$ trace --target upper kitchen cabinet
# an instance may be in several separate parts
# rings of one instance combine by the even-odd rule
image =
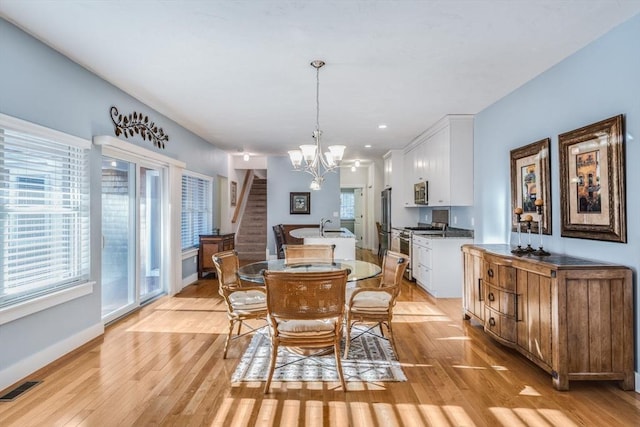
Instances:
[[[408,195],[407,175],[404,169],[404,156],[402,150],[391,150],[383,156],[384,164],[384,188],[392,188],[392,207],[391,211],[392,225],[396,227],[416,225],[418,218],[418,212],[414,209],[404,209],[408,206],[413,205],[413,199],[409,200]]]
[[[384,164],[384,188],[393,188],[394,192],[400,192],[399,190],[404,186],[403,159],[403,154],[402,150],[390,150],[383,156]],[[397,196],[396,202],[400,202],[400,198]]]
[[[448,115],[436,123],[412,141],[404,150],[404,166],[405,180],[404,185],[406,189],[413,189],[413,184],[424,181],[428,181],[428,206],[465,206],[473,204],[473,115]],[[407,192],[407,207],[412,204],[412,192]]]
[[[444,117],[427,131],[429,135],[425,142],[425,171],[426,179],[429,183],[429,206],[468,206],[473,205],[473,116],[467,115],[450,115]]]

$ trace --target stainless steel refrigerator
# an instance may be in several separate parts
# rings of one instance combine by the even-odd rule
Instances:
[[[381,191],[381,204],[382,208],[381,223],[381,232],[379,237],[380,241],[381,249],[382,253],[388,249],[390,244],[391,238],[391,188]]]

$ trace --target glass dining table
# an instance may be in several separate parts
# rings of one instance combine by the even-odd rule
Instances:
[[[297,272],[333,271],[343,269],[348,269],[348,285],[353,285],[359,281],[377,276],[381,273],[381,267],[376,264],[365,261],[357,260],[336,260],[332,263],[320,263],[286,264],[284,259],[273,259],[275,260],[260,261],[244,265],[239,268],[237,273],[240,279],[250,282],[264,284],[263,271],[268,270]]]

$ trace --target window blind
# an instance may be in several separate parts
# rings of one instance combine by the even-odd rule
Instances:
[[[183,250],[197,246],[199,242],[199,234],[210,234],[212,227],[212,179],[193,175],[194,174],[184,174],[182,177],[182,202],[181,225],[181,246]]]
[[[35,125],[2,116],[0,120],[0,278],[0,308],[87,281],[89,274],[89,196],[88,151],[90,142]]]

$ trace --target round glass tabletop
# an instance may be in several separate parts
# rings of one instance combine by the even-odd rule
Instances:
[[[299,272],[324,271],[333,271],[347,268],[349,272],[348,278],[348,282],[352,282],[369,278],[379,275],[381,272],[381,267],[373,263],[359,260],[337,260],[331,264],[316,264],[312,263],[306,264],[285,265],[285,259],[274,259],[276,260],[261,261],[241,266],[238,271],[238,276],[243,280],[256,283],[264,283],[263,272],[267,270]]]

